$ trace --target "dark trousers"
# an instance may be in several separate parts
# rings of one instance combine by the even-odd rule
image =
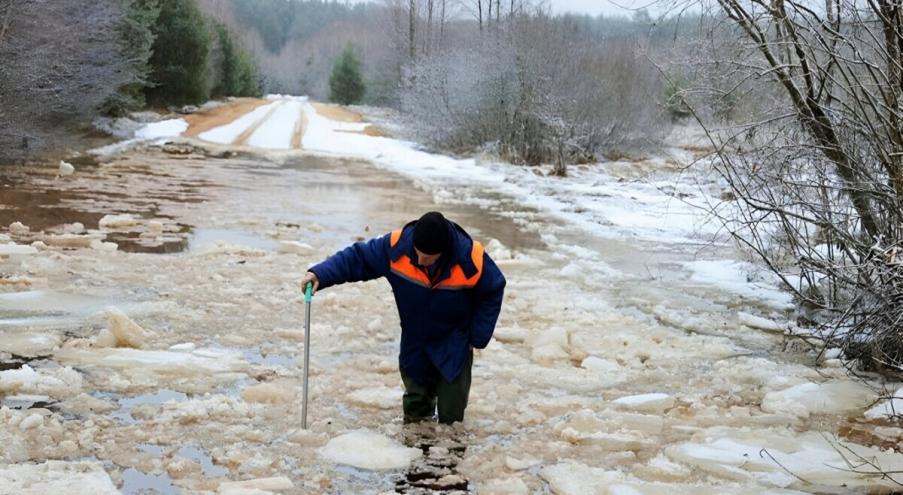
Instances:
[[[460,374],[451,383],[447,382],[436,370],[436,378],[431,385],[426,386],[417,382],[403,372],[401,374],[405,389],[403,398],[404,422],[420,421],[432,418],[438,408],[439,423],[449,424],[463,420],[471,384],[471,371],[473,360],[472,350]]]

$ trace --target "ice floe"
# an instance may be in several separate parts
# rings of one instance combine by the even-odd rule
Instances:
[[[384,435],[368,430],[362,429],[346,433],[332,439],[323,447],[319,451],[320,455],[334,463],[347,465],[369,470],[388,470],[405,468],[414,460],[422,456],[420,449],[406,447]]]

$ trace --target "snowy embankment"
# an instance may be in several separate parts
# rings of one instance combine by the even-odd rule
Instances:
[[[384,137],[369,136],[361,133],[369,124],[336,122],[318,114],[311,104],[305,103],[304,110],[309,124],[304,137],[304,149],[366,159],[378,165],[403,174],[429,187],[438,202],[464,201],[488,204],[486,198],[456,197],[454,191],[482,186],[565,220],[582,230],[599,236],[660,242],[699,242],[699,235],[711,235],[717,231],[700,208],[719,202],[710,195],[702,196],[698,184],[676,182],[671,174],[657,178],[652,174],[643,179],[626,180],[609,172],[610,168],[571,166],[568,178],[545,177],[537,174],[542,168],[519,167],[469,158],[461,159],[420,151],[415,143]],[[653,166],[663,170],[676,167],[664,159],[655,159]],[[614,167],[631,167],[631,163],[619,162]],[[687,153],[674,149],[683,159]]]

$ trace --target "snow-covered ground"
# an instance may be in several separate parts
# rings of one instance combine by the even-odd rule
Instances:
[[[720,196],[718,185],[680,171],[689,154],[678,147],[650,160],[572,167],[569,178],[542,177],[533,169],[428,154],[405,142],[357,133],[367,124],[331,122],[304,100],[273,98],[272,107],[228,131],[238,137],[258,125],[247,141],[281,149],[304,113],[303,150],[252,149],[247,157],[210,158],[194,152],[174,157],[155,146],[145,147],[53,183],[35,177],[36,187],[94,191],[97,197],[77,196],[66,203],[97,215],[131,213],[56,232],[38,233],[18,225],[0,233],[7,240],[35,248],[0,251],[1,282],[0,307],[0,362],[11,363],[0,375],[0,488],[43,479],[42,491],[106,493],[111,484],[130,494],[150,485],[191,493],[392,493],[408,466],[451,466],[435,481],[481,493],[693,493],[716,494],[889,492],[898,488],[896,476],[883,477],[874,470],[901,471],[903,456],[893,451],[903,431],[885,418],[901,401],[874,404],[880,389],[850,380],[834,352],[816,364],[812,355],[781,345],[790,302],[769,277],[718,240],[701,206]],[[355,239],[386,233],[430,208],[440,208],[483,241],[508,278],[505,303],[494,341],[476,356],[467,421],[452,428],[412,429],[401,423],[397,317],[388,286],[382,280],[338,287],[317,294],[313,307],[310,430],[300,429],[300,364],[303,353],[302,299],[296,283],[307,267]],[[183,224],[197,227],[200,246],[165,255],[110,250],[111,234],[154,241],[178,234]],[[218,156],[226,146],[181,139]],[[92,489],[69,491],[75,479]],[[128,187],[129,198],[114,194]]]

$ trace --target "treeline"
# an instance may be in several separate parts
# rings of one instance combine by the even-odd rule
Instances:
[[[383,105],[396,105],[400,64],[387,29],[389,10],[380,3],[351,3],[317,0],[198,0],[203,12],[226,23],[239,35],[259,65],[263,81],[264,92],[307,95],[315,99],[327,100],[331,90],[329,82],[333,69],[349,44],[353,46],[367,90],[365,99],[367,103]]]
[[[271,53],[279,53],[290,41],[308,39],[317,35],[320,31],[336,22],[343,21],[366,20],[382,8],[376,5],[365,3],[350,4],[333,1],[309,0],[296,1],[274,0],[228,0],[237,21],[254,29],[260,36],[266,49]]]
[[[147,103],[157,106],[195,104],[203,103],[211,97],[236,96],[255,96],[260,94],[261,86],[257,68],[251,56],[243,47],[240,41],[223,22],[210,19],[202,14],[194,0],[123,0],[125,12],[119,28],[122,39],[122,56],[131,63],[134,79],[121,87],[105,103],[103,113],[118,115],[141,108]]]
[[[677,39],[690,37],[700,29],[693,19],[654,20],[642,11],[630,18],[614,18],[567,15],[556,17],[543,8],[526,3],[473,0],[464,4],[473,20],[451,20],[444,0],[426,0],[422,2],[397,3],[394,8],[395,47],[406,56],[399,93],[402,112],[412,119],[421,139],[437,147],[466,154],[478,150],[491,153],[513,163],[534,164],[553,163],[559,175],[566,174],[566,163],[593,162],[658,146],[683,110],[678,104],[668,104],[673,93],[666,74],[652,60],[670,54]]]
[[[161,108],[202,103],[211,97],[257,95],[261,92],[259,69],[240,39],[226,24],[202,14],[194,0],[19,0],[0,4],[0,164],[25,158],[45,150],[84,145],[80,140],[92,120],[99,115],[117,116],[150,105]]]

